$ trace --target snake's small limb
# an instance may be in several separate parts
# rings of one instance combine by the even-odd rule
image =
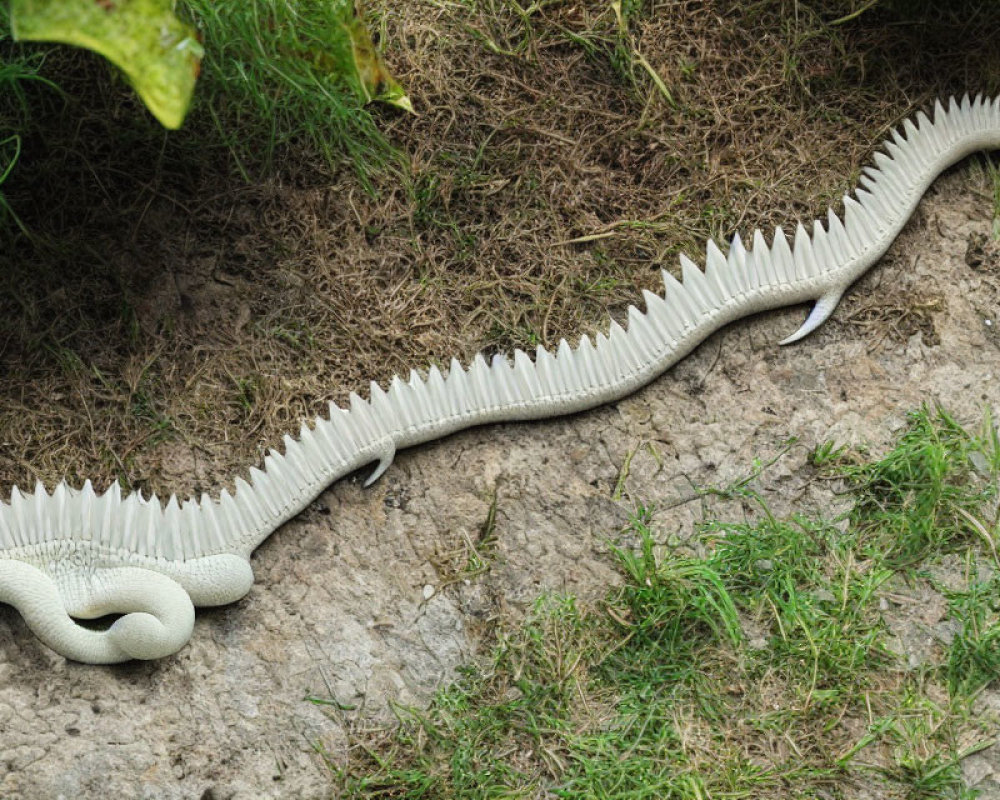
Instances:
[[[390,439],[385,442],[382,447],[377,465],[368,477],[363,483],[363,487],[367,488],[374,484],[385,472],[391,465],[394,460],[396,452],[396,447],[394,442]]]
[[[815,303],[804,323],[792,334],[779,342],[779,345],[784,346],[799,341],[822,325],[834,312],[842,297],[846,287],[842,287],[827,292],[820,297]]]

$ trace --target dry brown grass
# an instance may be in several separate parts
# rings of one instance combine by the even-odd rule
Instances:
[[[831,30],[803,3],[650,2],[619,43],[614,15],[606,3],[551,2],[528,14],[501,0],[462,3],[425,0],[380,6],[387,59],[412,96],[420,116],[384,115],[380,125],[410,162],[406,174],[376,177],[377,195],[367,194],[349,168],[331,176],[307,149],[286,155],[280,175],[252,187],[231,178],[225,156],[201,153],[183,138],[113,144],[80,106],[73,153],[56,174],[46,173],[46,155],[65,144],[59,135],[27,145],[20,184],[4,186],[37,238],[5,236],[0,270],[0,485],[119,480],[130,487],[185,494],[218,488],[306,418],[396,372],[487,351],[546,344],[595,329],[659,283],[659,271],[681,250],[697,255],[706,239],[814,217],[851,185],[864,155],[902,115],[938,94],[1000,89],[1000,55],[990,34],[1000,22],[996,7],[919,23],[873,12]],[[103,77],[83,74],[70,89],[103,93]],[[125,136],[132,105],[118,103]],[[650,69],[660,77],[673,103],[652,82]],[[628,56],[615,65],[616,41]]]

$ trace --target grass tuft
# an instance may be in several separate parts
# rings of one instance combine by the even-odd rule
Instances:
[[[912,565],[934,553],[946,552],[967,542],[972,532],[969,519],[976,509],[997,497],[997,480],[1000,473],[1000,448],[992,419],[987,415],[980,433],[969,433],[942,409],[933,411],[925,407],[909,415],[909,426],[895,450],[885,458],[868,464],[853,465],[843,461],[834,469],[845,478],[858,498],[851,520],[858,533],[860,546],[873,557],[878,553],[894,566]]]
[[[58,91],[58,86],[52,81],[38,74],[44,63],[46,53],[45,49],[11,47],[9,9],[3,4],[0,8],[0,47],[10,52],[5,58],[0,58],[0,139],[0,230],[12,222],[24,232],[24,226],[5,197],[2,188],[14,169],[21,155],[23,135],[28,126],[31,115],[31,104],[25,85],[33,83]]]
[[[193,112],[196,126],[209,120],[247,181],[271,172],[287,149],[306,145],[332,167],[347,158],[368,187],[368,172],[399,164],[399,156],[391,148],[345,77],[345,67],[352,60],[351,46],[344,20],[343,2],[263,0],[182,0],[181,11],[189,16],[204,37],[205,51],[202,77],[198,85]]]
[[[751,499],[748,522],[705,521],[698,530],[707,554],[697,559],[658,545],[651,529],[652,510],[642,507],[629,524],[625,543],[612,548],[623,580],[599,608],[580,608],[570,596],[541,598],[523,624],[502,633],[489,663],[464,667],[459,680],[439,693],[427,710],[401,710],[398,728],[357,739],[346,764],[334,767],[337,790],[352,798],[443,798],[578,797],[666,799],[848,797],[860,785],[878,797],[923,800],[974,797],[962,781],[961,759],[992,746],[991,722],[973,712],[973,700],[1000,677],[999,585],[992,551],[980,538],[958,534],[964,515],[995,514],[996,432],[988,415],[979,434],[969,433],[944,411],[922,408],[887,456],[869,462],[831,444],[820,449],[820,472],[836,471],[856,500],[846,530],[803,514],[780,520],[744,481],[707,494]],[[889,647],[885,584],[958,549],[965,553],[965,588],[945,590],[954,637],[918,670]],[[878,550],[890,532],[909,532],[914,513],[929,513],[947,532],[922,531],[918,545]]]
[[[1000,626],[997,621],[1000,610],[1000,575],[994,572],[991,578],[983,580],[974,575],[965,590],[946,592],[949,602],[950,616],[959,626],[949,648],[948,659],[944,667],[945,678],[952,694],[974,696],[1000,676]]]

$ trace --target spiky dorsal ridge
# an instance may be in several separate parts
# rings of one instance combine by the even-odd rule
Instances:
[[[250,468],[249,481],[237,477],[235,492],[181,502],[172,495],[165,504],[133,493],[123,498],[117,484],[99,495],[88,481],[78,491],[61,482],[50,495],[40,483],[31,494],[12,489],[9,503],[0,502],[0,558],[43,559],[59,551],[59,543],[86,543],[101,552],[105,563],[177,563],[221,553],[247,555],[283,522],[298,513],[330,483],[365,464],[379,461],[373,480],[390,464],[396,449],[441,437],[460,429],[489,422],[543,418],[584,410],[629,394],[678,361],[716,329],[751,312],[817,299],[810,318],[789,342],[812,330],[832,312],[843,290],[886,251],[929,184],[943,168],[974,150],[1000,146],[1000,99],[966,98],[935,104],[933,123],[923,111],[902,124],[863,171],[859,188],[844,197],[843,219],[831,210],[826,221],[815,220],[810,231],[798,223],[791,239],[778,227],[769,240],[756,229],[749,251],[737,235],[724,250],[709,240],[702,269],[684,255],[680,260],[681,280],[663,270],[664,296],[644,292],[646,312],[630,306],[626,329],[611,321],[607,334],[582,337],[575,348],[562,339],[553,353],[539,346],[533,358],[517,349],[511,358],[477,356],[467,368],[454,359],[446,374],[432,366],[423,377],[414,370],[406,381],[395,376],[385,390],[372,382],[368,400],[352,394],[347,409],[330,404],[329,416],[301,426],[298,439],[284,436],[284,453],[271,450],[261,469]]]

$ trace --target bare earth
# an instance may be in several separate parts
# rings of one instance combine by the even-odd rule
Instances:
[[[593,600],[615,579],[607,549],[637,504],[653,504],[661,538],[683,537],[702,510],[690,500],[692,484],[724,483],[744,475],[753,458],[774,456],[791,436],[798,442],[759,480],[776,513],[800,506],[835,513],[842,505],[824,487],[804,481],[806,453],[819,442],[869,443],[877,452],[903,424],[905,413],[925,401],[940,401],[964,421],[976,420],[986,404],[1000,412],[1000,259],[994,246],[976,247],[990,231],[988,187],[979,173],[964,164],[936,183],[889,256],[848,295],[832,322],[799,345],[781,349],[774,343],[798,324],[802,308],[738,322],[711,338],[669,374],[622,403],[565,420],[473,430],[401,455],[379,484],[365,491],[357,477],[342,481],[269,540],[253,558],[257,583],[248,598],[233,607],[199,613],[192,643],[175,657],[155,663],[103,668],[68,663],[42,646],[10,608],[0,609],[0,793],[5,798],[136,796],[136,785],[149,798],[328,797],[329,779],[317,745],[335,761],[345,745],[345,724],[352,719],[387,716],[387,700],[420,704],[476,651],[480,636],[498,616],[518,616],[544,590],[569,591]],[[933,642],[944,608],[896,600],[887,613],[914,665]],[[448,583],[479,534],[496,497],[496,545],[489,572],[469,582]],[[989,797],[1000,797],[1000,746],[966,760],[966,777]],[[980,701],[1000,716],[1000,692],[993,690]],[[350,711],[308,702],[309,695],[335,700]]]

